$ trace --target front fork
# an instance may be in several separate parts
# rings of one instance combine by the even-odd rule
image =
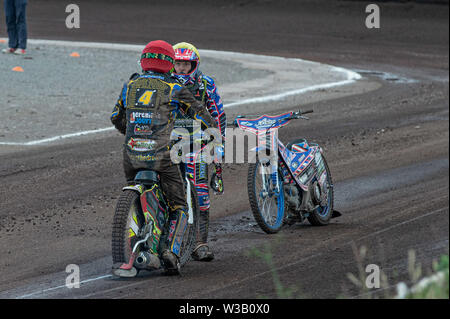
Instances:
[[[262,196],[264,197],[272,195],[278,196],[280,193],[280,187],[278,169],[278,165],[270,165],[270,172],[266,172],[262,162],[261,165],[261,170],[262,186],[263,184],[262,191]],[[270,180],[274,186],[275,187],[270,188]]]
[[[191,184],[187,176],[185,178],[187,187],[186,192],[188,208],[188,224],[193,224],[194,220],[194,214],[192,206],[192,197],[191,188]]]

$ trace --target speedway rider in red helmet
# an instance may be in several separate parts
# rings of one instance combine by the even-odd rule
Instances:
[[[125,135],[124,152],[124,168],[127,181],[132,183],[137,172],[141,169],[152,169],[160,175],[161,186],[165,195],[170,209],[169,218],[169,223],[176,226],[168,235],[167,244],[169,248],[163,251],[160,256],[157,248],[162,235],[153,233],[153,243],[157,243],[149,251],[153,258],[161,257],[164,267],[168,273],[178,274],[179,267],[180,248],[188,218],[185,189],[179,166],[172,162],[170,154],[172,143],[170,137],[174,124],[174,114],[181,109],[192,117],[198,119],[200,114],[203,118],[202,126],[209,127],[214,126],[214,122],[209,113],[205,112],[203,105],[194,98],[190,91],[180,85],[177,79],[171,75],[175,58],[173,47],[165,41],[157,40],[147,44],[142,53],[140,62],[144,74],[135,73],[124,86],[111,116],[111,121],[119,131]],[[119,276],[130,277],[136,273],[136,268],[125,269],[117,265],[113,265],[113,273]],[[155,225],[159,225],[157,217],[151,216]]]
[[[197,100],[201,102],[215,121],[216,126],[219,130],[222,137],[222,143],[224,143],[226,126],[226,116],[221,99],[216,86],[212,78],[203,74],[199,69],[200,63],[200,56],[198,50],[191,44],[186,42],[182,42],[174,45],[175,55],[175,59],[174,66],[175,70],[174,75],[180,82],[188,88]],[[196,188],[198,194],[200,210],[201,212],[198,232],[197,245],[193,252],[192,256],[195,260],[202,261],[210,261],[215,257],[207,244],[208,235],[209,215],[210,201],[208,183],[208,167],[206,163],[198,163],[200,174],[193,174],[194,178],[193,182]],[[216,159],[215,164],[215,172],[211,179],[211,186],[216,194],[222,194],[223,190],[222,169],[220,163]],[[223,146],[219,146],[216,150],[221,158],[223,156]]]

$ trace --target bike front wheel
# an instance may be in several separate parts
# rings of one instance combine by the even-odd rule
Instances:
[[[258,161],[254,163],[249,164],[248,178],[248,192],[249,200],[253,216],[261,229],[265,232],[269,234],[277,233],[281,229],[285,215],[285,207],[283,187],[283,181],[281,180],[277,170],[273,168],[269,162],[265,163]]]

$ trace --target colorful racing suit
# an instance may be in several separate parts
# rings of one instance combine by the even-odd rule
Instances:
[[[221,98],[213,79],[211,77],[204,75],[199,70],[198,76],[193,83],[187,84],[185,88],[189,89],[196,99],[204,104],[205,108],[215,121],[215,126],[220,132],[222,136],[222,143],[225,144],[226,120],[226,116]],[[210,199],[209,193],[208,176],[208,164],[204,162],[198,161],[197,153],[191,163],[186,163],[186,170],[189,176],[193,176],[192,181],[196,189],[199,201],[200,217],[198,237],[197,240],[198,244],[206,244],[208,236]],[[216,169],[221,171],[221,167],[216,164]]]
[[[171,211],[168,223],[177,225],[175,229],[181,231],[172,235],[172,241],[181,243],[184,230],[183,224],[187,223],[187,208],[184,184],[178,165],[171,161],[170,150],[172,146],[171,135],[174,125],[174,118],[177,111],[181,110],[192,118],[199,120],[205,128],[213,126],[214,122],[209,114],[205,112],[202,104],[197,101],[187,89],[180,85],[178,81],[168,73],[164,74],[148,71],[141,75],[135,73],[124,86],[111,116],[111,121],[119,131],[125,135],[124,150],[124,168],[127,180],[132,181],[139,169],[151,169],[159,173],[162,188]],[[179,248],[169,241],[168,245],[173,253],[179,256]]]

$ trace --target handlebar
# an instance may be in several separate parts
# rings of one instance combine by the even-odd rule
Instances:
[[[303,111],[299,110],[293,113],[291,117],[291,119],[306,119],[308,120],[309,118],[303,116],[303,115],[312,113],[315,111],[312,109],[308,109],[310,110]],[[237,127],[236,119],[243,118],[245,117],[241,115],[238,115],[233,122],[227,122],[227,127]]]
[[[311,108],[310,110],[302,111],[300,110],[296,112],[293,112],[293,116],[292,114],[291,119],[309,119],[309,118],[302,116],[305,114],[313,113],[314,112]]]

